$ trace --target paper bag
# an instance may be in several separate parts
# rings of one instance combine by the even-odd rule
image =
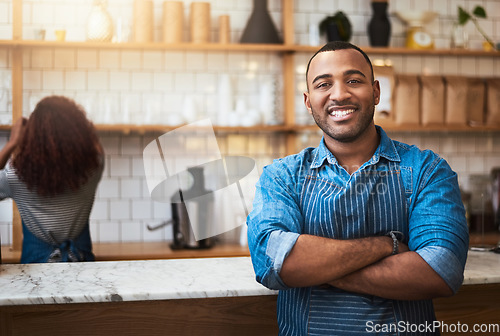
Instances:
[[[445,106],[445,85],[442,76],[436,75],[428,75],[424,76],[420,76],[421,90],[421,121],[423,125],[444,124]]]
[[[395,122],[399,125],[416,125],[420,123],[420,84],[417,75],[396,75],[395,102],[394,108],[395,114]]]
[[[462,76],[446,76],[445,79],[446,86],[445,115],[445,123],[449,125],[463,125],[467,124],[467,85],[467,78]]]

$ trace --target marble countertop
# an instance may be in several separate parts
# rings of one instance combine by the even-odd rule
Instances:
[[[224,297],[273,295],[277,292],[269,290],[256,282],[251,262],[249,257],[236,257],[232,258],[212,258],[130,261],[74,263],[32,264],[10,264],[0,265],[0,306],[12,305],[70,303],[157,300]]]
[[[269,290],[256,282],[251,262],[249,257],[236,257],[234,258],[212,258],[105,262],[77,263],[33,264],[26,265],[14,264],[0,265],[0,306],[65,303],[104,302],[182,299],[271,295],[276,295],[276,291]],[[470,251],[466,267],[464,284],[500,283],[500,254]]]
[[[489,284],[496,283],[500,283],[500,254],[491,252],[485,252],[469,251],[464,274],[464,285]]]

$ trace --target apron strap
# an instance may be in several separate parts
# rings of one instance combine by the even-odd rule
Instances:
[[[63,241],[61,244],[57,243],[48,243],[35,236],[23,223],[23,243],[22,248],[21,263],[34,263],[57,262],[69,262],[90,261],[94,261],[95,257],[92,251],[92,245],[90,237],[89,225],[87,225],[75,239]]]
[[[66,240],[61,244],[57,247],[55,247],[52,253],[48,256],[47,262],[76,262],[83,261],[83,255],[81,255],[75,245],[74,240]]]

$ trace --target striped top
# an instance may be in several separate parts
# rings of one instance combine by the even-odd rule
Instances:
[[[81,186],[77,192],[71,191],[52,197],[42,197],[35,191],[28,190],[24,182],[20,181],[15,171],[8,162],[6,168],[0,171],[0,200],[9,197],[13,199],[16,203],[22,220],[27,229],[38,238],[50,244],[59,244],[69,239],[73,239],[78,236],[85,226],[87,225],[94,201],[96,189],[101,178],[104,166],[103,158],[101,158],[101,164],[89,179],[85,185]]]
[[[382,235],[390,231],[402,231],[410,250],[417,252],[456,292],[462,283],[468,245],[468,231],[456,175],[442,158],[430,151],[422,151],[415,147],[391,140],[381,128],[376,127],[382,141],[373,156],[352,175],[342,168],[322,140],[318,148],[308,148],[298,154],[277,160],[271,165],[265,167],[257,185],[253,208],[247,220],[249,245],[257,280],[267,287],[280,290],[278,297],[278,323],[281,335],[360,335],[365,334],[392,335],[434,335],[440,332],[432,328],[413,333],[411,328],[432,323],[435,319],[432,301],[401,301],[343,291],[333,287],[288,288],[278,276],[283,262],[301,233],[339,239],[350,239]]]

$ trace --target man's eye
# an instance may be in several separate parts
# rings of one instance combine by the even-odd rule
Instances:
[[[347,83],[352,84],[358,84],[362,82],[356,79],[351,79],[347,81]]]
[[[323,82],[325,83],[320,83],[315,87],[318,88],[325,88],[329,86],[329,83]]]

